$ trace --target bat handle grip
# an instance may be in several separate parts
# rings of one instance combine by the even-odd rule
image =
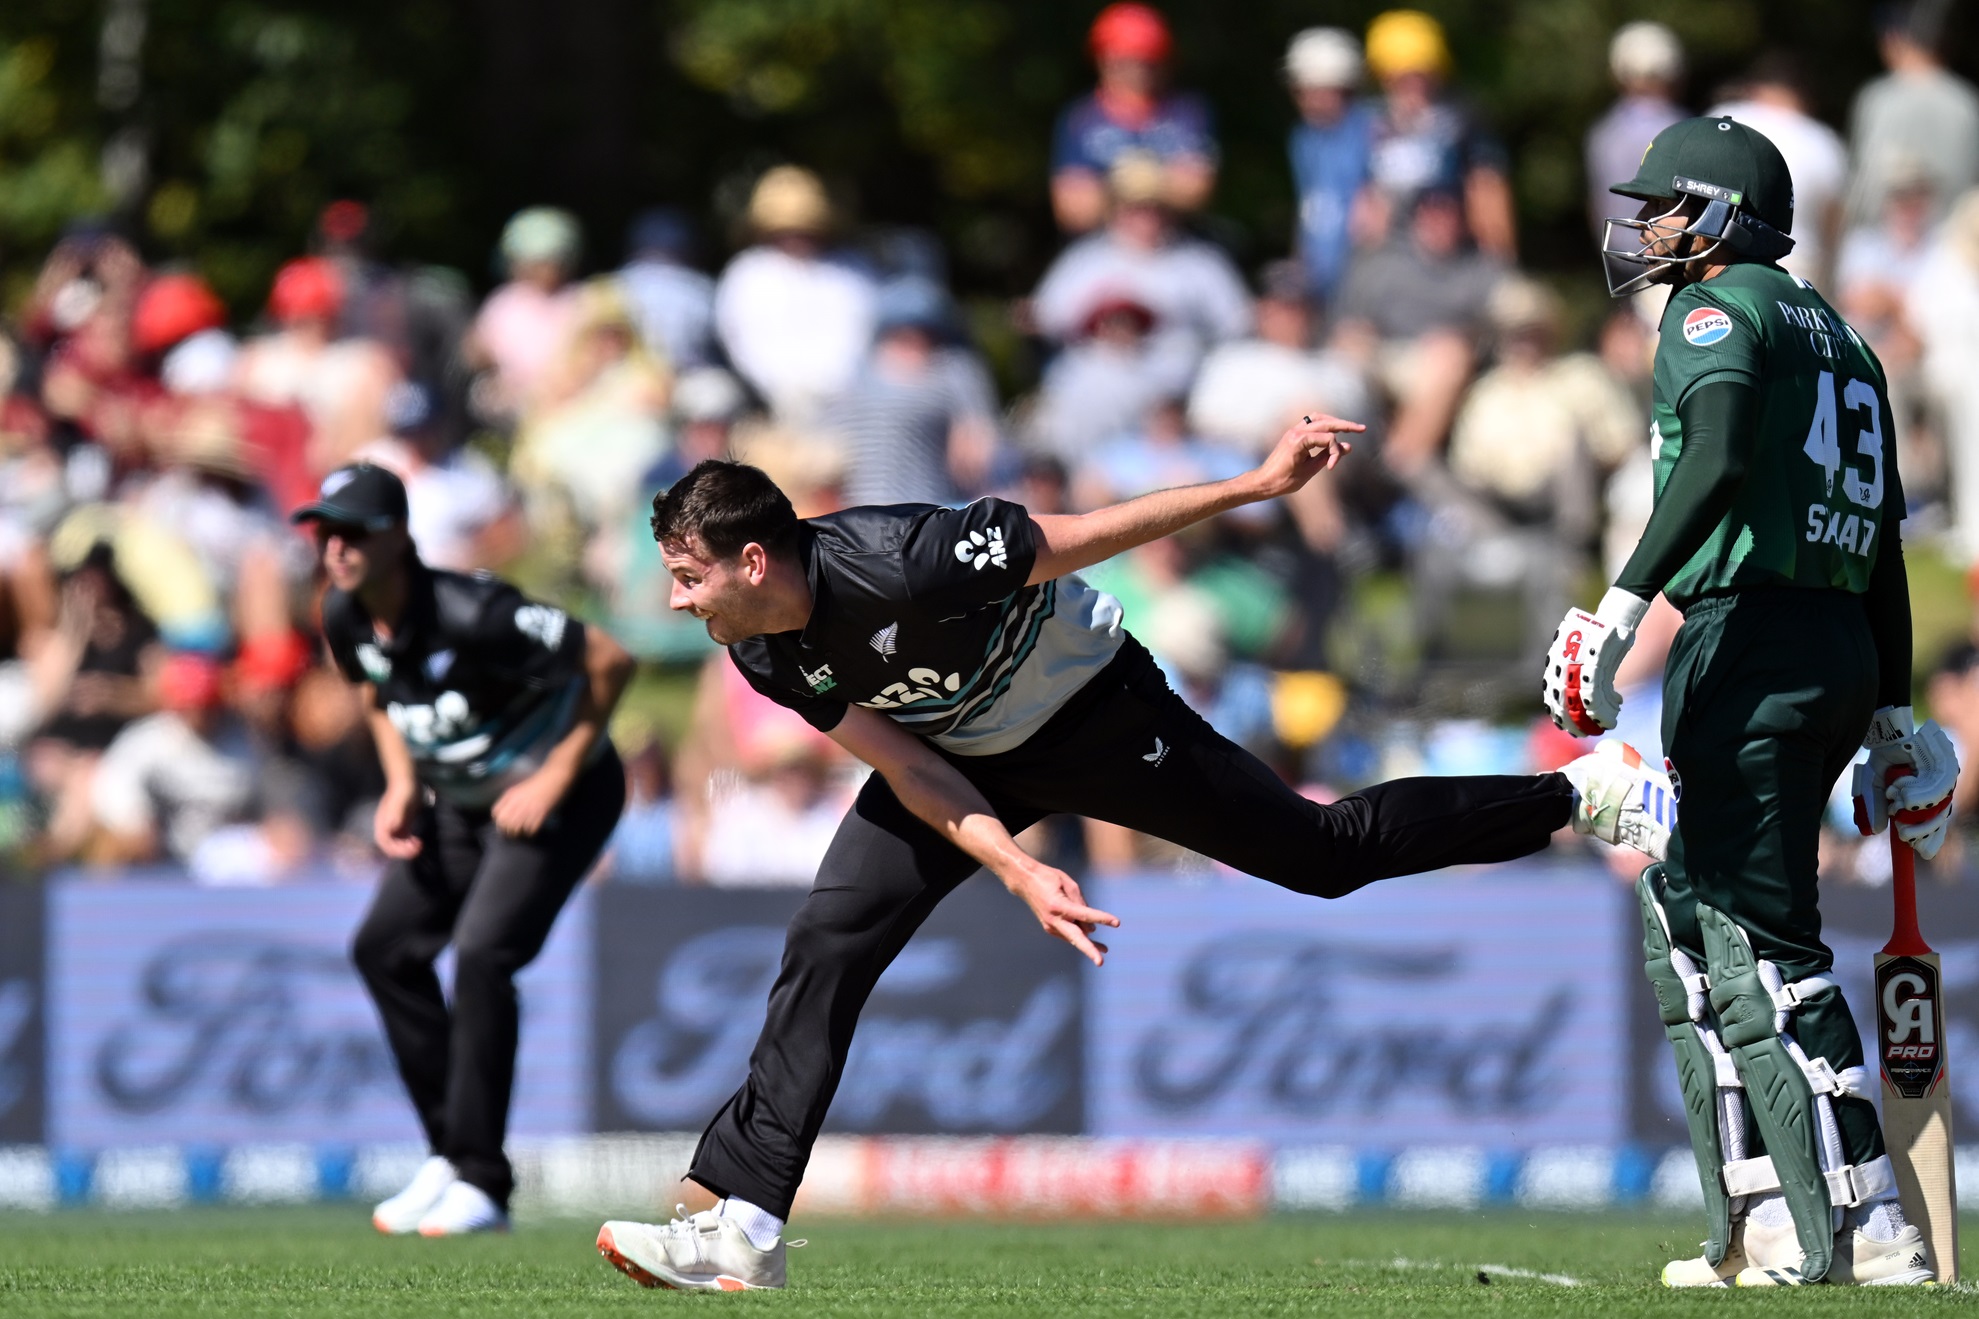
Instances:
[[[1918,925],[1915,878],[1915,852],[1892,828],[1888,832],[1892,863],[1892,883],[1894,914],[1893,933],[1882,951],[1889,955],[1921,955],[1930,951]],[[1891,766],[1884,784],[1914,773],[1908,765]]]

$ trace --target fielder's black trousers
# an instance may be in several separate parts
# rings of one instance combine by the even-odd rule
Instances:
[[[422,851],[410,861],[391,861],[353,944],[352,957],[379,1012],[396,1062],[433,1152],[451,1161],[460,1175],[506,1208],[514,1178],[503,1150],[520,1025],[519,999],[512,978],[539,953],[558,914],[605,844],[623,809],[625,771],[609,745],[578,778],[543,828],[529,839],[502,836],[486,811],[467,810],[441,802],[422,810],[418,828]],[[454,950],[453,1003],[444,999],[433,962],[450,942]]]
[[[988,757],[951,757],[1014,834],[1052,812],[1089,816],[1155,835],[1297,892],[1338,898],[1376,880],[1461,864],[1509,860],[1538,851],[1569,819],[1573,791],[1561,775],[1423,778],[1387,782],[1326,807],[1301,798],[1255,757],[1221,736],[1171,691],[1146,651],[1130,638],[1121,654],[1019,749]],[[880,976],[937,904],[979,866],[906,810],[878,775],[870,778],[828,850],[812,892],[789,926],[783,960],[745,1084],[719,1111],[701,1138],[689,1175],[716,1194],[740,1197],[786,1219],[847,1058],[859,1014]]]

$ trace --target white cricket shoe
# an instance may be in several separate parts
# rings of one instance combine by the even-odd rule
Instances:
[[[436,1155],[425,1160],[406,1187],[397,1194],[377,1205],[372,1216],[372,1224],[379,1232],[389,1234],[409,1234],[416,1231],[420,1221],[438,1202],[445,1191],[457,1178],[456,1168],[446,1159]]]
[[[1831,1284],[1872,1286],[1917,1285],[1934,1281],[1921,1233],[1916,1226],[1905,1223],[1893,1238],[1875,1239],[1861,1231],[1852,1218],[1835,1236],[1831,1265],[1824,1281]],[[1746,1241],[1749,1265],[1737,1275],[1735,1286],[1744,1288],[1807,1286],[1798,1266],[1803,1256],[1792,1222],[1767,1227],[1751,1224],[1748,1218]]]
[[[724,1218],[712,1209],[687,1216],[684,1205],[675,1207],[681,1216],[664,1225],[621,1221],[605,1222],[596,1242],[600,1253],[618,1269],[645,1287],[734,1291],[753,1289],[781,1289],[786,1285],[785,1244],[781,1237],[767,1250],[757,1248],[733,1218]]]
[[[1571,820],[1575,832],[1615,845],[1627,847],[1665,861],[1677,817],[1676,796],[1668,776],[1647,766],[1636,749],[1617,739],[1603,739],[1593,753],[1574,760],[1560,770],[1577,792]]]
[[[1672,1261],[1662,1271],[1661,1280],[1664,1286],[1670,1288],[1729,1288],[1747,1265],[1740,1242],[1735,1234],[1722,1262],[1713,1267],[1704,1256]]]
[[[419,1220],[417,1231],[423,1237],[465,1235],[486,1232],[507,1232],[509,1225],[508,1215],[485,1191],[465,1181],[453,1180],[430,1211]]]
[[[1886,1286],[1924,1285],[1934,1282],[1920,1230],[1910,1224],[1892,1240],[1876,1240],[1857,1230],[1838,1233],[1832,1263],[1824,1282],[1839,1285]],[[1795,1263],[1761,1267],[1748,1267],[1737,1275],[1736,1285],[1741,1288],[1807,1286]],[[1800,1253],[1796,1248],[1794,1256],[1797,1263]]]

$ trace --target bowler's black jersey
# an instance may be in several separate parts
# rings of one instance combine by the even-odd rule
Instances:
[[[333,589],[323,599],[324,634],[338,667],[350,681],[372,683],[384,710],[407,744],[421,780],[453,804],[473,808],[489,806],[507,786],[532,772],[572,725],[584,686],[585,626],[556,608],[532,602],[508,584],[486,573],[464,574],[430,569],[414,560],[405,613],[389,643],[378,639],[367,611],[355,597]]]
[[[837,726],[848,703],[882,711],[907,729],[959,755],[988,755],[1017,747],[1114,656],[1123,638],[1118,603],[1074,576],[1026,586],[1037,555],[1033,527],[1022,505],[986,498],[959,509],[922,505],[858,507],[802,523],[798,550],[813,594],[813,612],[803,631],[754,637],[730,647],[731,658],[753,687],[825,731]]]

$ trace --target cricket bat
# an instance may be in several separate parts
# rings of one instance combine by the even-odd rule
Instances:
[[[1959,1277],[1951,1090],[1945,1054],[1945,1020],[1940,959],[1924,940],[1917,921],[1914,851],[1890,830],[1893,867],[1894,925],[1891,939],[1875,957],[1875,990],[1882,1089],[1882,1125],[1905,1215],[1920,1228],[1937,1282],[1952,1283]]]

